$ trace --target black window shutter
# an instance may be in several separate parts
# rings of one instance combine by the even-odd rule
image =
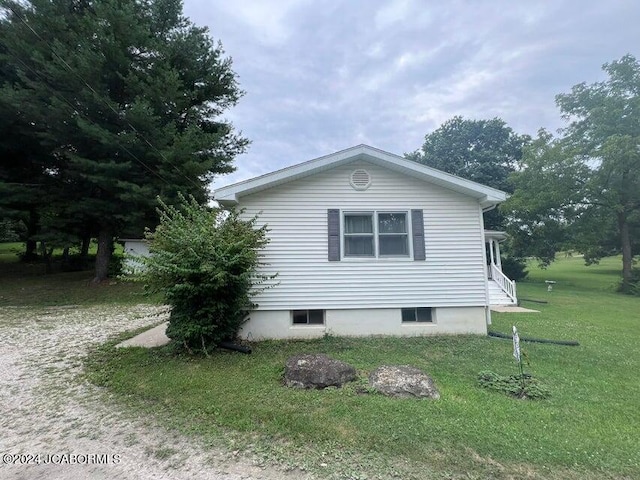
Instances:
[[[328,209],[328,261],[340,261],[340,211],[337,209]]]
[[[426,259],[425,246],[424,230],[423,209],[415,209],[411,211],[412,230],[413,240],[413,250],[414,260],[418,261],[422,261]]]

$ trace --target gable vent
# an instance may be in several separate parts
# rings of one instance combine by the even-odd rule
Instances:
[[[351,173],[350,179],[350,183],[353,188],[357,190],[364,190],[368,188],[371,184],[371,176],[366,170],[362,169],[357,169]]]

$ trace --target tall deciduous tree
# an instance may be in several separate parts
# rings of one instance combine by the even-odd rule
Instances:
[[[612,238],[618,239],[615,251],[622,254],[622,289],[628,291],[632,273],[633,257],[639,247],[638,234],[640,230],[640,64],[631,54],[604,65],[603,69],[608,75],[607,80],[589,85],[582,83],[573,87],[570,93],[557,95],[556,101],[564,117],[569,123],[560,141],[541,138],[542,150],[537,154],[533,152],[524,160],[523,171],[515,176],[517,188],[512,200],[516,218],[524,212],[546,217],[567,229],[570,243],[585,253],[588,261],[595,261],[603,255],[612,253]]]
[[[511,181],[515,189],[514,193],[500,208],[507,218],[508,228],[514,253],[519,256],[535,256],[545,267],[554,260],[556,252],[569,246],[571,238],[570,231],[574,225],[582,198],[581,189],[589,177],[590,170],[580,159],[570,152],[564,143],[542,128],[530,145],[526,147],[517,172],[511,174]]]
[[[92,231],[98,238],[95,282],[106,278],[113,238],[124,231],[142,233],[143,227],[156,225],[156,196],[172,202],[181,191],[203,201],[207,198],[207,186],[214,174],[231,172],[233,158],[245,149],[247,141],[235,133],[231,124],[220,119],[221,114],[236,103],[241,95],[230,61],[204,28],[198,28],[183,16],[181,0],[32,0],[26,4],[10,0],[0,0],[6,14],[0,21],[1,60],[12,65],[18,77],[16,81],[4,81],[0,93],[0,103],[15,110],[29,127],[28,135],[49,154],[43,173],[53,185],[50,190],[56,210],[52,216],[61,230]]]
[[[522,156],[522,149],[530,140],[528,136],[516,134],[504,121],[498,118],[487,120],[469,120],[460,116],[456,116],[441,125],[437,130],[425,136],[425,141],[421,149],[407,155],[408,158],[431,167],[504,191],[511,192],[512,188],[508,181],[509,174],[514,171],[515,166]],[[502,228],[502,217],[495,212],[485,218],[487,228]]]
[[[587,200],[596,209],[603,209],[615,219],[620,248],[623,259],[623,290],[628,289],[632,269],[633,251],[631,230],[638,227],[634,223],[640,210],[640,65],[633,55],[627,55],[618,60],[604,65],[603,69],[608,75],[608,80],[588,85],[583,83],[573,87],[571,93],[557,95],[556,101],[566,119],[570,122],[566,132],[566,141],[575,146],[585,157],[596,163],[590,183]]]

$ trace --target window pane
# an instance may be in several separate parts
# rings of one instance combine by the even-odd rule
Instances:
[[[348,215],[345,215],[345,234],[369,233],[373,233],[373,223],[371,214],[363,214],[357,215],[352,214]]]
[[[309,310],[309,324],[323,324],[324,322],[324,314],[323,310]]]
[[[406,213],[379,213],[378,216],[379,229],[379,233],[407,233]]]
[[[414,308],[404,308],[401,310],[402,314],[402,322],[415,322],[416,320],[416,309]]]
[[[388,255],[406,256],[409,254],[408,247],[408,240],[407,235],[385,235],[379,237],[379,253],[381,256]]]
[[[416,313],[417,321],[420,322],[432,322],[432,309],[429,307],[419,307],[416,309]]]
[[[351,236],[349,237],[345,237],[345,256],[374,256],[373,236]]]
[[[308,322],[307,314],[307,310],[294,310],[293,313],[293,323],[296,324],[307,324]]]

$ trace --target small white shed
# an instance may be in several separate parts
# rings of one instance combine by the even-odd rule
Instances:
[[[138,238],[134,239],[130,238],[123,238],[118,240],[124,245],[125,261],[125,270],[133,272],[138,271],[145,267],[134,257],[145,256],[149,256],[149,245],[147,240]]]

